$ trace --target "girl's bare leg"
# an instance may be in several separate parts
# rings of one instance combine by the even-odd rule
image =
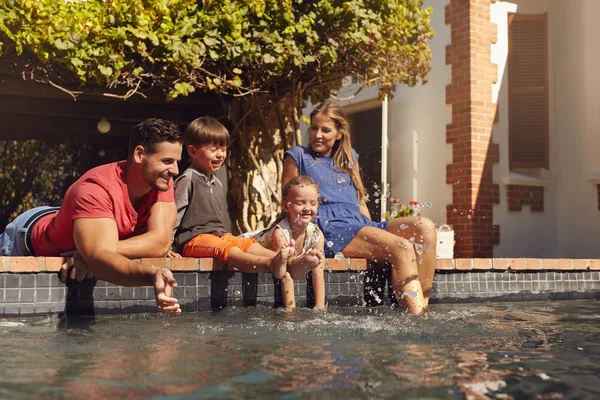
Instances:
[[[418,216],[411,217],[403,217],[391,219],[387,227],[387,231],[415,243],[414,246],[417,259],[419,274],[419,278],[423,291],[424,302],[426,308],[428,306],[436,265],[437,232],[434,224],[430,219]]]
[[[364,258],[380,261],[388,261],[392,266],[392,287],[399,304],[403,304],[412,314],[422,314],[425,310],[425,305],[422,288],[419,278],[416,255],[413,247],[407,240],[387,231],[368,226],[362,229],[342,251],[343,255],[347,257]]]
[[[320,265],[312,270],[312,285],[314,294],[315,304],[315,308],[321,310],[325,310],[325,293],[324,270],[324,265],[323,261]]]
[[[284,306],[286,310],[291,310],[296,308],[294,288],[294,282],[289,273],[286,273],[281,282],[281,288]]]

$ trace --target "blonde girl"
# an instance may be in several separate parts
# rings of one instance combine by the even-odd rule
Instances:
[[[317,214],[319,203],[319,190],[315,182],[308,176],[298,175],[287,182],[282,189],[282,213],[272,226],[255,238],[266,247],[276,252],[292,243],[295,247],[295,255],[288,262],[287,271],[281,282],[285,309],[292,309],[296,307],[295,300],[293,281],[305,276],[308,272],[312,271],[312,282],[316,308],[321,310],[325,308],[324,257],[324,238],[322,233],[313,221]]]

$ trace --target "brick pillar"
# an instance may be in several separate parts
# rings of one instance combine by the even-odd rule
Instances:
[[[446,63],[452,67],[452,83],[446,87],[446,103],[452,105],[452,122],[447,125],[447,142],[453,145],[453,161],[447,167],[447,184],[453,185],[453,203],[447,206],[447,222],[453,226],[456,233],[455,256],[468,258],[493,256],[493,245],[499,243],[499,228],[493,225],[493,204],[499,204],[499,185],[493,183],[492,172],[492,165],[499,162],[499,152],[498,145],[492,142],[492,130],[496,113],[496,104],[492,102],[492,85],[497,79],[497,65],[491,63],[491,44],[496,41],[497,27],[490,21],[490,4],[496,0],[452,0],[446,7],[446,23],[451,28],[451,44],[446,47]]]

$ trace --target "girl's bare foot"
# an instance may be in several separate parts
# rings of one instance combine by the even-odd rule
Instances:
[[[312,249],[306,253],[291,260],[288,266],[288,271],[293,279],[299,279],[304,276],[315,268],[320,265],[324,258],[323,254],[316,250]]]
[[[289,242],[291,243],[284,244],[280,250],[272,260],[269,267],[274,276],[278,279],[282,279],[285,275],[288,261],[291,256],[295,254],[295,245],[293,241]]]

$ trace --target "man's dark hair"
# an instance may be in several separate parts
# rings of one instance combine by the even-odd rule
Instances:
[[[156,145],[163,142],[177,143],[183,143],[183,135],[177,126],[170,121],[153,118],[149,118],[134,126],[129,141],[129,157],[131,157],[135,148],[139,145],[143,146],[146,152],[150,154],[154,153],[156,150]]]

